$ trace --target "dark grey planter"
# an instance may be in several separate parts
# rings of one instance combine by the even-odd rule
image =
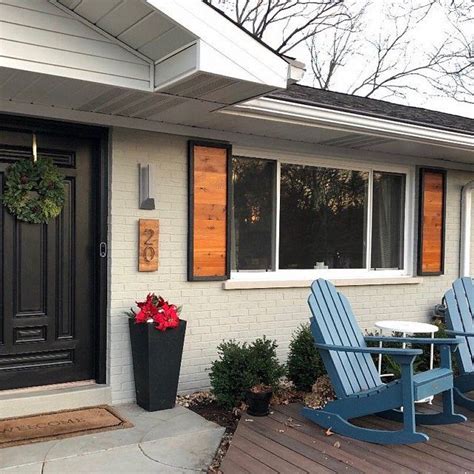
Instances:
[[[271,389],[261,392],[255,393],[247,390],[246,397],[246,401],[248,406],[247,413],[253,416],[267,416],[270,410],[269,409],[270,403],[273,393]]]
[[[129,323],[137,404],[148,411],[155,411],[173,408],[175,404],[186,328],[186,321],[180,320],[180,327],[160,331],[156,329],[153,324],[137,324],[130,318]]]

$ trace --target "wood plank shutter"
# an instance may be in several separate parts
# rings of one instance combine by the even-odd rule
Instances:
[[[189,199],[188,208],[189,212],[188,221],[188,281],[211,280],[227,280],[230,276],[230,229],[231,181],[231,145],[222,143],[195,141],[189,141]]]
[[[445,241],[446,185],[446,171],[444,170],[425,168],[419,168],[420,190],[419,234],[418,257],[418,274],[426,276],[429,275],[442,275],[444,271]]]

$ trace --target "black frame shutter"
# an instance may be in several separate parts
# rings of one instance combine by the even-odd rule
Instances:
[[[200,141],[190,140],[188,146],[188,281],[208,281],[225,280],[230,277],[230,231],[231,221],[230,217],[231,199],[231,171],[232,149],[231,144],[206,141]]]
[[[433,168],[419,168],[419,217],[418,240],[418,275],[425,276],[434,276],[444,274],[445,247],[446,219],[446,197],[447,175],[446,170]]]

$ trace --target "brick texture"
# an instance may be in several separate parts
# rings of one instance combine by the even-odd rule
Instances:
[[[262,335],[277,339],[279,346],[279,356],[284,359],[292,332],[300,323],[308,320],[307,296],[308,288],[223,291],[221,282],[186,282],[187,228],[187,140],[183,137],[123,129],[113,129],[111,180],[111,202],[109,219],[110,241],[109,317],[108,322],[108,373],[115,403],[134,401],[134,388],[127,320],[124,314],[137,299],[143,299],[148,292],[161,293],[174,303],[183,304],[183,318],[188,321],[188,325],[179,387],[180,391],[191,391],[209,386],[207,370],[216,355],[216,346],[226,337],[246,341]],[[448,199],[446,241],[446,274],[440,277],[425,277],[422,284],[355,287],[341,288],[351,302],[362,327],[370,329],[376,320],[393,318],[411,320],[428,321],[434,305],[438,303],[453,279],[457,277],[459,261],[460,194],[462,185],[474,177],[474,173],[448,171]],[[160,269],[153,273],[138,273],[137,268],[137,222],[139,218],[156,218],[160,220]],[[138,209],[138,163],[149,163],[155,165],[156,211],[143,211]],[[471,247],[474,256],[474,239]],[[471,269],[474,275],[474,258]]]

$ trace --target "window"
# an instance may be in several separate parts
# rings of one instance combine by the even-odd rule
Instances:
[[[276,162],[267,160],[234,157],[232,161],[233,166],[232,175],[233,186],[232,245],[232,270],[273,270],[274,257],[273,259],[275,216],[274,208],[275,202],[275,180]]]
[[[372,228],[372,249],[371,268],[376,269],[403,269],[403,263],[404,226],[405,188],[405,176],[401,174],[384,173],[375,171],[373,174],[373,205]]]
[[[280,238],[279,259],[280,269],[345,268],[365,268],[365,261],[367,208],[368,202],[368,173],[327,168],[286,164],[281,164],[280,196]]]
[[[373,271],[403,271],[405,267],[405,218],[406,174],[367,169],[358,170],[290,163],[253,158],[233,157],[232,268],[234,272],[257,271],[291,272],[312,270],[359,273]]]

